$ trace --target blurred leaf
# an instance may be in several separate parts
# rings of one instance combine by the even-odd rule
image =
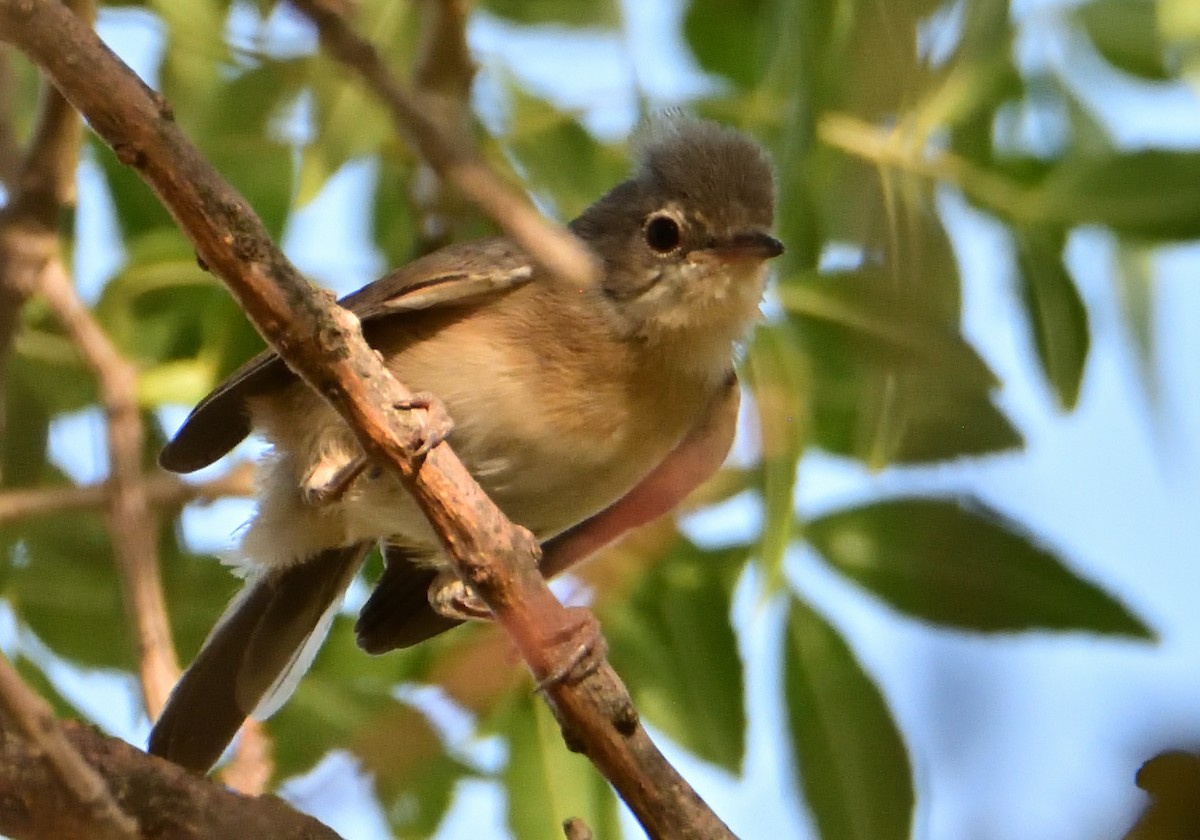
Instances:
[[[938,304],[897,284],[882,271],[868,270],[817,277],[779,285],[778,295],[806,353],[812,373],[813,432],[817,443],[827,450],[863,460],[876,469],[891,463],[923,462],[1002,451],[1020,445],[1021,436],[990,400],[989,391],[998,383],[988,367],[947,322]]]
[[[391,730],[397,715],[406,722],[409,714],[399,710],[391,692],[407,677],[413,658],[400,653],[371,658],[358,648],[354,638],[353,621],[346,617],[338,617],[312,668],[300,682],[296,693],[270,721],[270,730],[275,740],[276,773],[279,778],[307,771],[330,749],[349,747],[370,767],[387,768],[378,784],[400,788],[412,780],[403,774],[412,766],[404,762],[410,759],[431,760],[442,752],[440,746],[434,751],[417,751],[417,744],[425,743],[418,731],[406,736],[396,735],[383,739],[382,732]],[[379,752],[381,743],[392,749],[408,737],[412,737],[411,754],[395,756],[393,764]]]
[[[40,389],[32,388],[25,380],[10,373],[3,385],[3,399],[0,404],[4,412],[3,422],[0,426],[0,486],[9,487],[33,486],[39,481],[46,462],[50,416],[42,402]]]
[[[827,342],[853,347],[853,353],[880,365],[924,371],[945,377],[962,389],[991,389],[999,384],[997,378],[973,349],[922,296],[909,293],[876,270],[821,275],[801,283],[780,284],[778,291],[779,300],[805,337],[822,329],[831,332]]]
[[[564,744],[560,729],[540,697],[526,693],[517,693],[502,726],[510,746],[509,761],[501,777],[508,794],[508,825],[513,836],[525,840],[560,840],[563,835],[562,822],[569,817],[582,817],[597,838],[620,837],[616,798],[606,782],[584,756],[569,751]]]
[[[457,783],[472,772],[465,765],[448,755],[437,732],[423,713],[405,704],[394,701],[382,707],[357,731],[351,749],[374,779],[377,793],[396,834],[405,838],[432,837],[450,805]]]
[[[909,839],[915,806],[912,775],[907,751],[878,688],[864,672],[838,633],[797,599],[790,601],[784,652],[784,697],[787,707],[793,756],[798,766],[801,784],[821,837],[828,840],[905,840]]]
[[[741,87],[751,87],[761,75],[761,57],[765,51],[754,48],[762,44],[763,23],[769,4],[763,0],[691,0],[684,21],[683,34],[701,66],[707,71],[724,76]]]
[[[743,670],[730,617],[733,583],[745,557],[746,548],[707,554],[681,538],[674,550],[643,575],[632,592],[620,601],[606,600],[601,618],[610,647],[610,659],[629,687],[635,703],[644,719],[699,757],[736,773],[743,759],[745,726]]]
[[[107,530],[102,515],[73,513],[21,521],[15,557],[4,585],[4,594],[19,617],[57,655],[82,666],[130,669],[134,663],[133,649],[123,618],[123,607]]]
[[[1059,557],[1039,545],[1019,527],[975,501],[968,506],[949,500],[911,498],[886,500],[836,512],[807,523],[805,533],[810,542],[834,567],[896,608],[923,620],[967,630],[987,632],[1041,629],[1083,631],[1150,639],[1153,633],[1121,603],[1067,568]]]
[[[614,27],[620,20],[619,11],[611,0],[583,3],[563,3],[558,0],[481,0],[479,7],[483,10],[518,23],[527,25],[550,24],[584,27]]]
[[[38,664],[26,656],[13,657],[12,663],[26,684],[41,697],[48,701],[57,717],[71,719],[79,719],[83,717],[80,711],[60,693]]]
[[[1171,74],[1166,65],[1164,45],[1159,33],[1156,3],[1152,0],[1093,0],[1077,8],[1075,12],[1095,47],[1109,63],[1126,73],[1150,80],[1161,81],[1169,79]]]
[[[1096,224],[1109,226],[1117,232],[1154,240],[1200,239],[1200,152],[1145,150],[1119,155],[1071,157],[1053,169],[1041,184],[1031,190],[1023,206],[1023,215],[1028,221],[1056,225]]]
[[[510,84],[507,91],[512,102],[510,128],[503,139],[507,157],[514,161],[531,191],[553,201],[558,216],[564,221],[572,219],[609,189],[627,177],[630,167],[625,155],[601,146],[577,120],[526,92],[515,84]]]
[[[384,151],[379,156],[379,173],[376,181],[372,209],[372,228],[375,243],[384,256],[385,264],[390,267],[402,266],[416,257],[417,228],[410,197],[410,182],[416,173],[410,161]]]
[[[1017,234],[1017,249],[1021,294],[1034,338],[1037,354],[1043,370],[1063,408],[1072,409],[1078,398],[1089,347],[1088,315],[1082,299],[1063,262],[1063,235],[1058,232],[1028,229]]]
[[[767,574],[767,590],[772,591],[781,584],[784,554],[792,538],[795,485],[799,461],[809,440],[811,421],[809,398],[809,370],[790,324],[782,323],[761,327],[755,331],[745,364],[747,383],[752,389],[758,417],[760,438],[762,495],[765,511],[763,530],[760,540],[760,557]]]

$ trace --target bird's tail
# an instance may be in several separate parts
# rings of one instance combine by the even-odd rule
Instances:
[[[327,550],[300,562],[257,576],[235,597],[172,692],[150,735],[148,751],[190,769],[205,772],[215,763],[247,717],[266,718],[283,704],[312,662],[329,629],[346,590],[372,545],[362,544]]]

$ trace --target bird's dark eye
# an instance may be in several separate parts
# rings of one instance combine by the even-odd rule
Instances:
[[[668,254],[679,248],[682,238],[682,234],[679,223],[673,217],[663,214],[657,214],[649,217],[645,225],[644,234],[646,241],[650,248],[661,254]]]

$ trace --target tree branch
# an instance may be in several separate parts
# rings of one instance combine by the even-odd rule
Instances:
[[[99,509],[106,506],[111,492],[111,479],[101,482],[80,486],[71,485],[23,489],[0,493],[0,525],[10,522],[33,517]],[[253,495],[253,465],[247,461],[234,466],[226,473],[208,481],[193,483],[186,482],[174,475],[159,471],[150,476],[141,476],[142,492],[150,505],[162,509],[173,510],[194,501],[210,502],[227,497],[248,497]]]
[[[143,838],[157,840],[203,840],[251,837],[257,840],[341,840],[338,834],[314,818],[300,813],[275,796],[250,797],[237,794],[161,759],[146,754],[116,738],[107,737],[79,723],[61,723],[49,719],[62,744],[81,766],[76,769],[100,785],[108,801],[129,823],[131,814],[141,832],[102,835],[99,824],[76,795],[65,788],[42,749],[6,728],[0,730],[0,831],[15,838]],[[111,788],[104,787],[103,779],[115,781]]]
[[[513,640],[568,733],[571,745],[585,752],[617,788],[652,837],[729,837],[733,836],[651,743],[618,677],[605,662],[579,680],[553,679],[576,665],[576,643],[554,644],[571,637],[581,622],[552,595],[537,567],[538,545],[530,533],[507,522],[444,442],[422,457],[415,455],[425,437],[419,412],[396,408],[409,402],[411,395],[392,377],[376,353],[363,341],[356,319],[325,296],[314,293],[269,239],[261,222],[180,133],[165,102],[137,79],[89,30],[53,0],[0,0],[0,32],[35,60],[126,163],[135,167],[158,194],[196,246],[199,258],[221,276],[272,347],[345,418],[368,457],[399,474],[433,526],[459,575],[478,593]],[[465,158],[454,151],[440,162],[459,178]]]
[[[481,160],[473,146],[465,120],[453,119],[456,109],[437,102],[444,95],[420,98],[401,85],[391,74],[375,47],[351,30],[341,12],[339,0],[292,0],[293,5],[315,23],[323,46],[336,59],[356,72],[390,110],[398,132],[410,141],[439,176],[456,187],[518,242],[537,263],[564,281],[586,288],[596,284],[599,269],[585,247],[569,231],[547,222],[525,199],[514,192]],[[422,77],[428,85],[453,79],[453,84],[462,84],[449,70],[437,73],[426,67]],[[459,0],[442,0],[448,15],[461,13]],[[439,34],[454,26],[453,20],[436,28]],[[453,116],[446,120],[441,111]]]
[[[108,518],[127,617],[131,621],[139,655],[141,683],[147,711],[153,717],[158,714],[179,674],[161,582],[156,536],[157,527],[149,505],[142,480],[143,427],[136,397],[136,371],[118,352],[78,296],[61,262],[52,260],[42,273],[40,291],[96,376],[106,417],[109,464]]]
[[[102,777],[84,761],[64,735],[48,703],[25,684],[6,657],[0,654],[0,707],[3,711],[5,722],[19,729],[27,750],[49,769],[61,791],[66,793],[71,805],[67,810],[83,815],[89,834],[101,840],[133,840],[139,836],[137,823],[119,807]],[[30,799],[28,789],[18,788],[16,793],[28,806]],[[5,725],[3,735],[7,740],[15,735]],[[5,796],[6,810],[16,810]],[[11,831],[11,826],[5,824],[4,831]],[[8,774],[0,773],[0,782]]]

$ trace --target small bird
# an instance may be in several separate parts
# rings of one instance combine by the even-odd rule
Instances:
[[[501,510],[543,542],[542,573],[555,574],[632,527],[664,512],[719,466],[730,444],[738,394],[733,364],[735,346],[760,317],[768,260],[784,251],[772,234],[775,183],[769,155],[749,137],[717,124],[673,113],[651,120],[635,138],[636,170],[569,225],[599,260],[600,281],[583,290],[542,272],[512,240],[502,237],[454,245],[420,258],[342,299],[392,373],[411,390],[436,395],[454,421],[447,442]],[[163,468],[184,473],[208,466],[256,430],[272,445],[258,472],[258,508],[237,550],[248,578],[175,688],[150,737],[149,751],[201,772],[214,765],[247,716],[266,717],[281,705],[310,665],[354,576],[375,544],[381,545],[385,567],[356,624],[358,644],[372,654],[409,646],[451,628],[473,614],[429,524],[396,477],[371,466],[342,418],[268,350],[242,367],[200,402],[159,456]]]

